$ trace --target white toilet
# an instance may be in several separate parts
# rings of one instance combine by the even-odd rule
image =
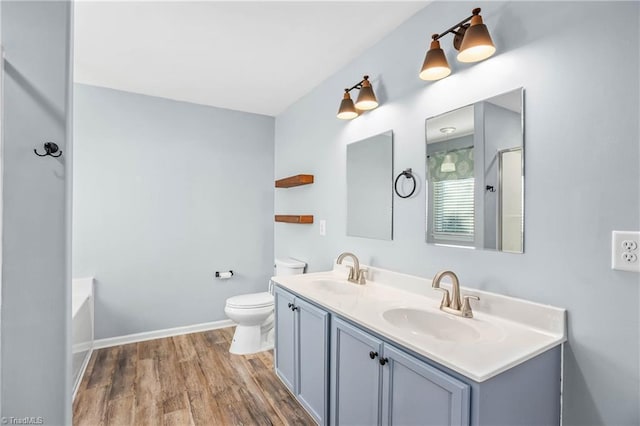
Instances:
[[[227,299],[225,309],[226,316],[237,324],[234,336],[229,351],[234,354],[249,354],[272,349],[274,342],[274,296],[268,292],[260,292],[235,296]],[[295,259],[275,259],[275,275],[278,276],[303,274],[306,263]]]

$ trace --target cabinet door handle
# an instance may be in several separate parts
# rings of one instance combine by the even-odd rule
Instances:
[[[295,312],[295,311],[299,310],[299,307],[298,307],[294,305],[293,305],[291,309],[291,310]]]
[[[288,308],[290,308],[290,310],[293,306],[293,304],[292,303],[288,303]]]
[[[386,358],[380,358],[379,361],[380,365],[384,366],[388,361],[388,358],[384,357]]]
[[[369,353],[369,357],[372,359],[376,359],[374,358],[378,356],[378,353],[373,351],[371,351]]]

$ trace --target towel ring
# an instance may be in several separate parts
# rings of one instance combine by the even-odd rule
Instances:
[[[394,189],[396,194],[401,198],[407,198],[411,197],[414,193],[416,189],[416,180],[412,172],[412,168],[407,168],[409,169],[406,169],[397,176],[394,183]],[[410,178],[413,182],[413,187],[411,191],[408,195],[402,195],[398,190],[397,186],[399,179],[404,176],[407,180],[408,179]]]

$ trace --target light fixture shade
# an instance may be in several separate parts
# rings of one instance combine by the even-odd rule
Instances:
[[[337,114],[337,118],[347,120],[349,120],[357,117],[358,113],[356,109],[348,91],[346,91],[341,102],[338,113]]]
[[[379,105],[367,76],[364,76],[364,80],[363,80],[355,106],[357,109],[365,111],[375,109]]]
[[[480,61],[489,57],[495,53],[496,49],[493,43],[487,28],[483,23],[481,15],[474,15],[471,20],[470,27],[465,31],[464,35],[457,58],[461,62],[467,63]]]
[[[451,72],[449,65],[443,50],[441,48],[438,40],[433,40],[427,53],[419,76],[423,80],[432,81],[441,79],[448,76]]]
[[[451,154],[446,154],[441,165],[440,170],[442,172],[455,172],[456,170],[456,166],[454,162],[453,161]]]

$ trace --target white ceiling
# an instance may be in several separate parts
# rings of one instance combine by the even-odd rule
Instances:
[[[472,104],[428,119],[426,126],[426,135],[427,143],[436,143],[448,139],[453,139],[474,133],[474,108]],[[441,128],[451,127],[455,128],[455,132],[447,134],[440,131]]]
[[[286,2],[213,2],[161,1],[127,2],[109,2],[75,1],[74,53],[75,57],[74,78],[76,82],[208,105],[269,115],[277,115],[320,83],[378,41],[425,5],[425,1],[350,2],[308,1]],[[355,82],[361,75],[355,75],[345,85]]]

